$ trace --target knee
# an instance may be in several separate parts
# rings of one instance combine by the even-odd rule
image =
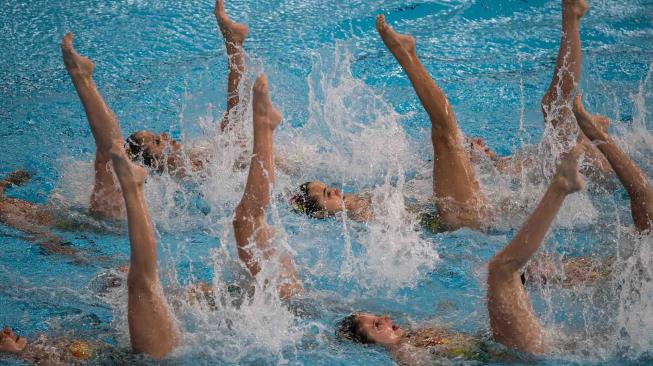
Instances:
[[[488,279],[502,279],[507,278],[518,270],[515,265],[514,261],[506,259],[499,255],[495,255],[488,263]]]
[[[128,290],[130,293],[135,292],[141,295],[146,294],[151,294],[156,292],[158,288],[158,278],[150,276],[145,273],[139,273],[135,271],[130,270],[128,276],[127,282],[128,286]]]
[[[542,98],[540,102],[540,108],[545,120],[547,120],[549,114],[549,110],[551,109],[554,99],[552,95],[551,94],[547,92]]]
[[[456,146],[461,143],[460,136],[457,130],[452,131],[452,130],[446,128],[435,126],[431,126],[431,140],[434,146],[442,145],[451,146]]]

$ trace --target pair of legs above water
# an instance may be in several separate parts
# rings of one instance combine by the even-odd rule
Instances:
[[[488,306],[493,334],[496,340],[504,344],[528,352],[539,353],[546,350],[546,344],[540,325],[533,313],[519,276],[520,270],[540,246],[549,227],[566,196],[582,188],[583,182],[577,170],[577,162],[581,149],[585,149],[586,144],[578,143],[568,156],[564,158],[553,181],[538,206],[506,248],[499,253],[490,261],[488,279]],[[608,121],[605,117],[592,115],[585,111],[581,102],[581,97],[577,96],[573,105],[573,112],[580,128],[587,138],[592,141],[617,175],[628,193],[631,201],[631,211],[636,229],[641,232],[650,232],[653,216],[653,190],[645,175],[637,166],[616,144],[607,133]]]
[[[489,224],[488,206],[480,187],[469,157],[463,146],[463,137],[458,127],[455,115],[445,95],[432,79],[417,57],[415,49],[415,41],[413,37],[397,33],[385,23],[385,18],[381,15],[377,19],[377,29],[385,44],[407,74],[417,94],[431,121],[431,136],[434,152],[433,181],[433,190],[440,221],[447,229],[456,229],[464,226],[476,229],[483,228]],[[553,79],[542,101],[542,110],[546,120],[556,128],[562,138],[569,138],[573,131],[574,119],[571,106],[576,84],[580,78],[581,58],[580,35],[580,20],[588,8],[585,0],[562,0],[562,36]],[[585,146],[591,161],[603,172],[611,170],[602,156],[581,132],[577,141]]]
[[[576,122],[586,138],[594,144],[590,145],[602,154],[623,185],[630,198],[631,213],[635,229],[640,232],[649,232],[653,224],[653,189],[646,176],[641,170],[614,141],[608,134],[609,121],[606,117],[590,114],[583,107],[580,94],[573,103],[573,110]],[[587,258],[573,258],[563,261],[565,276],[563,280],[563,285],[590,284],[601,278],[605,278],[609,274],[611,269],[609,264],[605,262],[601,263]],[[537,281],[547,282],[552,271],[551,258],[541,258],[527,268],[528,278]]]
[[[119,182],[126,206],[131,248],[131,258],[128,277],[128,315],[130,338],[133,350],[157,358],[161,358],[170,353],[179,341],[179,331],[170,312],[158,278],[156,256],[156,242],[142,189],[147,173],[143,168],[131,162],[124,151],[121,140],[117,139],[109,152]],[[255,83],[253,92],[254,128],[254,144],[252,160],[243,198],[235,211],[234,226],[239,256],[254,276],[261,270],[260,260],[277,258],[282,268],[281,278],[282,284],[278,287],[280,298],[288,298],[297,293],[301,288],[290,257],[277,255],[272,242],[274,234],[265,221],[265,211],[270,201],[270,190],[274,182],[273,149],[273,132],[280,122],[281,116],[271,103],[268,92],[266,77],[260,76]]]
[[[93,78],[94,65],[91,60],[78,54],[72,46],[73,35],[68,32],[61,42],[61,47],[64,63],[83,106],[96,144],[96,152],[94,165],[95,179],[89,207],[91,213],[106,218],[124,218],[124,208],[119,185],[113,172],[109,150],[116,139],[123,140],[118,121],[98,90]],[[221,124],[222,131],[228,128],[230,113],[239,103],[238,87],[244,71],[244,54],[242,46],[247,34],[247,26],[232,21],[226,13],[223,0],[216,0],[214,14],[223,35],[226,49],[229,60],[227,110]],[[169,138],[167,134],[156,135],[148,131],[139,131],[128,138],[129,151],[148,165],[158,170],[167,169],[180,175],[184,175],[185,165],[181,152],[181,145]],[[192,169],[203,164],[190,154]]]
[[[227,108],[220,126],[222,131],[226,129],[230,126],[229,120],[232,110],[240,104],[239,84],[245,71],[243,44],[248,32],[248,27],[244,24],[240,23],[236,23],[230,19],[225,10],[224,4],[224,0],[216,0],[214,13],[224,40],[226,50],[228,59],[228,75]]]
[[[68,32],[61,42],[61,47],[64,63],[83,106],[96,144],[96,154],[94,163],[95,181],[90,202],[90,213],[109,218],[119,218],[124,216],[124,205],[122,201],[120,189],[112,168],[110,150],[115,139],[123,139],[117,119],[100,94],[93,79],[94,64],[87,58],[79,55],[74,49],[72,43],[73,38],[72,34]]]
[[[539,353],[546,350],[546,344],[540,325],[533,313],[519,276],[520,270],[532,256],[542,243],[544,236],[566,196],[582,188],[583,182],[577,170],[577,162],[580,151],[587,145],[579,143],[562,162],[549,188],[538,206],[506,248],[499,253],[490,261],[488,279],[488,306],[493,334],[496,340],[506,345],[528,352]],[[629,195],[631,203],[631,212],[635,227],[640,232],[650,232],[653,218],[653,190],[647,178],[639,168],[618,146],[607,133],[608,121],[605,117],[592,115],[585,111],[581,102],[581,97],[577,96],[572,107],[576,121],[586,137],[592,141],[617,175]]]

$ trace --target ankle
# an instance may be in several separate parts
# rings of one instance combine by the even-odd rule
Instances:
[[[550,188],[554,193],[565,196],[578,191],[573,188],[573,184],[568,179],[563,176],[556,174],[553,179],[550,185]]]

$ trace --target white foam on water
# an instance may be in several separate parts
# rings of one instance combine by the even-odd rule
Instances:
[[[326,48],[315,54],[312,71],[307,79],[309,90],[308,121],[303,127],[295,129],[280,127],[276,138],[287,172],[277,171],[277,192],[293,189],[306,180],[321,179],[349,190],[369,189],[375,218],[361,229],[359,224],[343,221],[340,234],[345,237],[342,264],[337,275],[326,273],[321,275],[357,282],[363,289],[391,292],[403,287],[412,286],[439,262],[436,244],[421,237],[404,201],[407,196],[431,196],[430,166],[427,170],[401,127],[401,116],[365,83],[354,77],[351,70],[352,55],[346,42],[337,42],[334,49]],[[188,186],[165,174],[149,176],[144,192],[153,221],[162,232],[202,230],[215,238],[216,246],[207,260],[213,268],[213,289],[216,295],[216,310],[202,303],[189,303],[174,265],[184,253],[183,246],[176,258],[166,246],[161,270],[174,290],[164,290],[183,331],[183,342],[176,354],[190,354],[231,363],[285,362],[285,355],[297,347],[309,328],[278,297],[274,283],[280,269],[273,260],[268,262],[253,283],[255,291],[240,304],[232,303],[228,287],[240,266],[236,253],[230,214],[243,193],[247,169],[235,169],[243,159],[247,162],[251,148],[251,106],[245,102],[231,114],[235,128],[225,133],[219,132],[220,117],[208,115],[197,121],[207,142],[201,147],[214,157],[204,171],[186,177],[195,186]],[[653,349],[653,257],[651,236],[623,237],[633,249],[614,263],[618,271],[614,280],[618,305],[613,342],[583,349],[598,359],[606,358],[611,347],[625,349],[628,356],[637,358]],[[559,156],[569,148],[556,142],[552,129],[547,128],[543,142],[532,150],[540,159],[517,179],[511,179],[482,164],[477,169],[485,191],[493,205],[505,209],[497,226],[505,228],[517,228],[538,202],[555,170]],[[613,128],[620,132],[614,138],[650,175],[653,171],[650,155],[653,138],[647,127],[651,95],[650,70],[633,99],[636,108],[632,127],[613,122]],[[93,180],[92,164],[64,157],[59,185],[54,194],[55,200],[79,207],[87,207]],[[586,227],[595,223],[599,214],[585,191],[568,197],[556,220],[556,227],[571,228]],[[105,298],[114,311],[113,323],[118,332],[119,344],[129,344],[126,316],[126,290],[124,286],[111,291]],[[276,246],[290,253],[295,252],[283,225],[283,203],[274,201],[270,209],[269,223],[277,233]],[[240,92],[243,101],[249,100],[251,82],[260,68],[250,59],[251,64]],[[542,290],[548,310],[543,319],[553,322],[557,293]],[[406,171],[425,171],[416,181],[405,182]],[[198,215],[197,201],[203,201],[209,210]],[[188,146],[193,143],[184,135],[181,141]],[[581,300],[581,306],[587,308],[589,300]],[[186,121],[179,120],[182,130]]]
[[[284,148],[286,158],[299,166],[300,176],[297,185],[306,181],[320,179],[347,191],[351,189],[355,191],[367,190],[372,199],[374,218],[362,231],[359,224],[343,221],[341,227],[344,245],[339,275],[340,281],[358,281],[364,289],[388,290],[392,291],[404,286],[412,286],[433,267],[438,258],[434,245],[421,238],[415,228],[415,219],[407,211],[404,199],[405,171],[415,170],[421,163],[400,125],[401,116],[376,92],[362,81],[354,77],[351,70],[352,53],[347,42],[336,42],[335,49],[327,48],[315,54],[312,70],[307,79],[309,87],[309,115],[307,123],[296,131]],[[352,245],[362,247],[362,250],[353,250]]]
[[[622,238],[629,241],[626,245],[631,247],[628,256],[622,258],[613,267],[619,271],[614,271],[616,276],[614,284],[618,301],[618,310],[614,335],[617,347],[622,348],[628,357],[636,359],[644,355],[651,355],[653,348],[653,236],[648,235],[629,235]]]
[[[284,141],[285,159],[297,165],[302,177],[325,180],[329,183],[343,182],[350,187],[358,188],[365,187],[383,177],[388,170],[389,162],[401,161],[406,170],[413,166],[414,153],[399,123],[401,117],[386,102],[361,80],[354,77],[351,70],[352,55],[348,43],[338,41],[334,49],[326,48],[315,54],[311,72],[307,79],[309,90],[308,120],[304,126],[293,131],[289,141]]]
[[[356,276],[364,287],[374,287],[394,290],[404,287],[412,287],[427,273],[435,266],[439,259],[434,242],[421,238],[415,216],[407,211],[403,193],[403,171],[397,166],[397,173],[387,175],[384,184],[373,191],[372,200],[374,219],[367,226],[368,231],[360,238],[360,243],[365,249],[364,257],[359,265]],[[399,177],[398,183],[392,184],[391,178]]]

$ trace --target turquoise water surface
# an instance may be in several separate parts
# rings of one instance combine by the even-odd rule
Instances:
[[[202,279],[221,289],[242,277],[231,226],[232,210],[240,199],[246,175],[232,169],[236,148],[216,131],[225,106],[227,61],[212,11],[213,3],[160,0],[49,2],[8,1],[3,4],[0,65],[0,137],[0,174],[24,167],[35,174],[29,185],[8,190],[7,195],[52,206],[73,222],[72,229],[55,232],[82,253],[75,259],[45,253],[16,230],[0,225],[0,322],[31,338],[41,334],[95,340],[111,345],[115,350],[99,355],[92,363],[148,362],[129,355],[125,287],[106,290],[106,278],[129,261],[129,244],[123,223],[100,222],[86,215],[95,146],[81,105],[60,58],[59,42],[65,32],[74,32],[76,49],[96,62],[95,82],[118,118],[124,135],[143,129],[166,131],[184,143],[209,146],[221,154],[206,172],[183,181],[152,175],[146,186],[146,197],[159,239],[160,276],[184,335],[182,345],[164,364],[236,364],[377,365],[394,363],[386,350],[342,342],[335,337],[335,322],[356,309],[389,314],[401,325],[444,324],[455,330],[488,337],[489,326],[485,300],[485,262],[506,244],[542,194],[546,180],[501,176],[484,161],[477,168],[489,199],[508,208],[489,235],[465,230],[435,235],[417,227],[406,203],[427,201],[431,191],[430,123],[405,74],[379,39],[374,27],[375,16],[381,12],[396,30],[414,35],[421,60],[448,96],[465,135],[481,137],[502,156],[539,143],[545,133],[539,103],[551,79],[560,39],[560,1],[367,1],[320,2],[311,0],[226,2],[232,19],[248,24],[246,86],[262,71],[269,76],[272,99],[285,117],[274,142],[288,169],[277,172],[276,194],[268,220],[279,234],[279,244],[293,251],[308,297],[289,308],[261,291],[243,305],[220,304],[218,311],[185,301],[183,288]],[[566,255],[613,259],[613,276],[599,286],[562,289],[554,285],[529,288],[536,312],[555,338],[571,343],[551,356],[517,359],[535,364],[653,364],[653,238],[632,236],[628,197],[617,180],[602,184],[589,182],[587,190],[568,199],[542,250]],[[652,177],[653,118],[653,2],[649,0],[617,1],[589,0],[590,10],[582,20],[583,74],[579,84],[588,110],[609,116],[616,141]],[[319,179],[348,191],[368,190],[379,204],[377,219],[368,225],[340,220],[312,220],[293,213],[286,202],[296,186],[310,179]],[[555,157],[540,155],[538,169],[546,175]],[[247,110],[241,128],[251,136],[251,114]]]

